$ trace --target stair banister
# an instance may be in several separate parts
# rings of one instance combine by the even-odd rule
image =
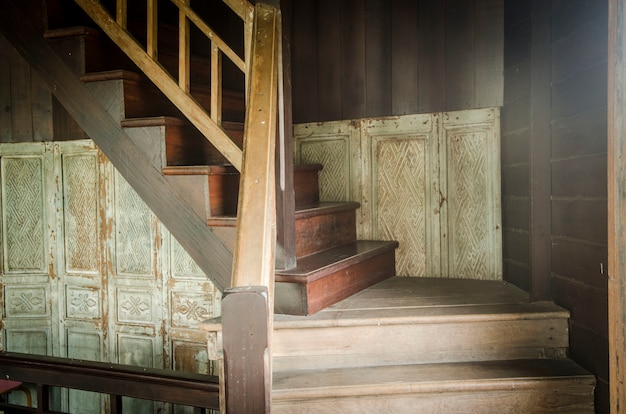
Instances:
[[[97,0],[74,0],[89,16],[124,52],[138,67],[168,98],[204,136],[208,140],[222,153],[235,168],[241,171],[242,159],[242,151],[230,138],[222,127],[212,119],[203,107],[185,89],[180,87],[178,83],[166,69],[145,50],[123,26],[119,24]],[[209,37],[213,44],[219,46],[220,51],[229,57],[237,55],[222,41],[217,41],[218,37],[211,31],[213,37]],[[152,44],[151,51],[153,56],[157,56],[156,44]],[[121,19],[127,11],[117,11],[117,19]],[[234,63],[241,68],[242,59],[238,58]],[[118,7],[125,7],[125,2],[120,0]],[[187,19],[192,14],[186,12]],[[182,14],[187,9],[181,9]],[[172,0],[175,4],[180,3]],[[203,31],[203,26],[199,27]]]
[[[238,206],[237,229],[234,253],[232,288],[225,291],[222,306],[223,337],[226,391],[226,413],[251,412],[269,412],[271,397],[271,360],[269,348],[272,325],[276,229],[275,156],[277,124],[279,42],[280,16],[276,8],[257,2],[255,10],[252,56],[247,109],[244,130],[244,153]]]

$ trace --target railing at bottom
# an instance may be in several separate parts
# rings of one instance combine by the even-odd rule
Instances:
[[[203,413],[209,410],[219,410],[219,378],[214,376],[183,372],[88,361],[82,361],[62,358],[13,353],[0,353],[0,377],[37,385],[37,408],[31,408],[13,405],[6,403],[0,403],[0,410],[15,413],[50,413],[49,387],[57,387],[95,392],[110,395],[110,413],[122,413],[122,397],[130,397],[194,407],[196,413]]]

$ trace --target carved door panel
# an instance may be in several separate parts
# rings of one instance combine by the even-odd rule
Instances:
[[[0,275],[2,323],[1,347],[5,350],[205,373],[214,373],[214,367],[208,360],[206,335],[197,329],[198,322],[219,315],[219,292],[110,163],[90,140],[68,142],[13,144],[0,144],[0,175],[2,226],[2,271]],[[106,409],[108,400],[95,394],[79,391],[55,391],[59,405],[53,408],[68,412],[99,413]],[[125,404],[131,412],[166,412],[171,410],[162,404],[129,399]],[[175,406],[171,412],[189,411]]]
[[[57,195],[57,242],[52,241],[56,247],[55,262],[58,284],[56,295],[58,299],[59,339],[59,348],[55,355],[77,359],[100,361],[108,361],[110,352],[107,339],[107,331],[109,323],[108,312],[107,278],[101,276],[106,274],[107,253],[105,241],[109,235],[108,220],[105,213],[108,207],[100,195],[107,193],[106,184],[110,179],[106,161],[90,141],[60,142],[54,145],[54,174],[59,184]],[[75,390],[65,391],[63,410],[99,413],[105,400],[96,394]]]
[[[496,108],[465,111],[295,125],[294,130],[296,163],[321,163],[324,167],[320,179],[322,199],[328,201],[358,201],[361,205],[357,218],[357,234],[359,238],[392,239],[401,242],[396,254],[397,274],[403,276],[460,277],[501,280],[499,113]]]
[[[54,210],[47,207],[51,202],[54,206],[54,184],[49,173],[51,155],[44,144],[29,143],[18,147],[4,144],[0,146],[2,154],[0,160],[2,215],[2,297],[3,301],[2,314],[2,348],[8,351],[23,352],[44,355],[53,354],[56,350],[55,345],[59,339],[56,329],[58,318],[55,311],[55,292],[57,284],[53,265],[54,251],[50,241],[54,236],[56,224]]]
[[[498,280],[502,278],[501,201],[499,115],[495,109],[450,112],[443,114],[441,123],[442,127],[440,157],[447,164],[440,181],[443,194],[447,194],[447,200],[442,211],[442,256],[446,259],[443,265],[442,274],[449,277]]]
[[[361,203],[363,229],[362,233],[366,238],[399,241],[399,247],[396,253],[396,270],[399,275],[427,276],[440,274],[439,199],[439,193],[437,184],[439,173],[437,122],[437,116],[425,114],[388,118],[367,119],[362,121],[361,129],[363,192]]]

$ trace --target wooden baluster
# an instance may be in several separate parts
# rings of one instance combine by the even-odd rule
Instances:
[[[182,8],[179,13],[179,77],[179,87],[185,92],[189,93],[190,89],[190,37],[189,22],[185,12]],[[182,0],[182,4],[185,6],[189,6],[189,0]]]
[[[116,0],[116,21],[122,28],[126,29],[127,27],[127,0]]]
[[[113,394],[109,394],[110,408],[110,414],[114,414],[123,413],[122,398],[122,396]]]
[[[157,0],[147,0],[147,53],[152,59],[156,60],[158,56],[158,9]]]
[[[211,100],[210,117],[220,126],[222,122],[222,55],[217,43],[212,41],[211,66]]]

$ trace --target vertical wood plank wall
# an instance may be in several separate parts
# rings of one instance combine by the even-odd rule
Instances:
[[[503,235],[505,279],[531,290],[540,280],[549,278],[551,295],[556,302],[571,311],[570,334],[572,357],[597,376],[596,401],[597,413],[608,413],[607,229],[607,123],[606,119],[607,83],[607,2],[553,0],[548,8],[542,1],[506,0],[505,5],[505,70],[504,105],[502,113]],[[549,251],[542,251],[539,242],[546,220],[536,215],[542,212],[549,215]],[[547,174],[535,174],[546,151],[549,165]],[[536,265],[544,260],[548,267]]]
[[[503,0],[388,1],[384,0],[329,1],[309,0],[287,0],[293,4],[292,60],[293,80],[294,122],[299,123],[459,110],[501,106],[503,91],[502,59],[503,37]]]

